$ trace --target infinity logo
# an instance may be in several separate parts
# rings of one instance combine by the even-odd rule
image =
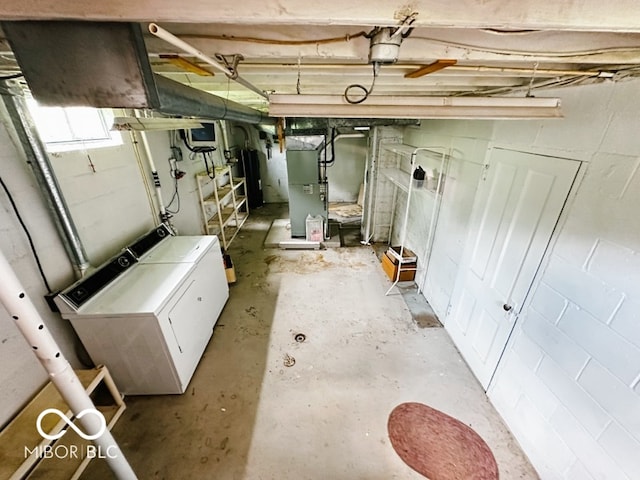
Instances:
[[[49,414],[55,414],[62,420],[81,437],[86,440],[93,440],[98,438],[106,431],[106,421],[102,413],[95,409],[89,408],[82,411],[75,417],[79,419],[88,414],[92,414],[98,416],[101,425],[97,434],[91,435],[87,435],[82,431],[61,411],[55,408],[49,408],[41,412],[37,418],[36,425],[38,432],[41,436],[49,440],[56,440],[62,437],[67,431],[63,430],[54,435],[50,435],[43,431],[41,424],[43,418]]]

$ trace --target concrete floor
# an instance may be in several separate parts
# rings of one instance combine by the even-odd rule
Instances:
[[[401,402],[422,402],[456,417],[474,428],[494,451],[503,480],[538,478],[442,328],[425,328],[414,320],[401,293],[384,296],[390,285],[371,246],[313,251],[288,251],[262,248],[272,219],[288,216],[285,208],[269,205],[253,212],[229,251],[235,263],[237,279],[203,358],[186,393],[178,396],[127,397],[128,409],[112,431],[140,479],[361,480],[424,479],[401,461],[388,441],[386,426],[389,413]],[[93,460],[81,478],[95,480],[112,478],[103,460]],[[307,336],[301,344],[293,339],[299,332]]]

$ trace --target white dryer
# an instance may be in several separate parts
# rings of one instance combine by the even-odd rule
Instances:
[[[128,266],[103,286],[90,278],[97,275],[100,280],[100,269],[91,276],[73,285],[55,298],[64,318],[70,321],[94,362],[108,367],[119,390],[126,394],[161,394],[184,393],[213,332],[213,328],[229,296],[229,292],[218,238],[214,236],[180,236],[164,235],[149,250],[138,248],[140,241],[125,250],[133,253],[127,257]],[[110,267],[123,263],[121,255],[101,268]]]

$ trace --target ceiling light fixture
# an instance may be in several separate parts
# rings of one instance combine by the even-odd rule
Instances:
[[[515,97],[445,97],[423,96],[369,96],[366,102],[357,104],[347,103],[342,95],[296,95],[274,94],[269,96],[269,115],[273,117],[312,117],[337,118],[442,119],[452,118],[461,119],[516,119],[561,118],[560,99],[532,97],[519,98]]]
[[[113,131],[129,131],[134,130],[138,131],[165,130],[176,130],[198,128],[202,128],[201,120],[195,119],[173,118],[145,117],[115,117],[111,129]]]

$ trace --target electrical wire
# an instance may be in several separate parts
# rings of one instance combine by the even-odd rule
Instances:
[[[550,57],[590,56],[609,53],[631,53],[640,51],[640,47],[611,47],[589,50],[565,52],[542,52],[500,49],[449,41],[430,37],[418,36],[414,35],[410,38],[428,41],[454,47],[489,53],[527,56],[542,55]],[[319,39],[297,40],[282,40],[253,37],[218,35],[186,34],[181,35],[182,38],[223,40],[276,45],[284,45],[297,46],[347,42],[360,37],[368,37],[370,33],[362,31],[354,34],[348,34],[344,36]],[[483,29],[483,31],[498,35],[514,35],[533,34],[540,31],[534,30],[515,30]]]
[[[165,210],[172,215],[177,214],[180,210],[181,205],[180,202],[180,198],[178,186],[178,182],[179,178],[177,174],[177,168],[174,168],[171,162],[171,159],[167,159],[170,167],[170,174],[174,181],[174,192],[167,206],[165,206]],[[176,202],[176,209],[172,211],[170,207]]]
[[[427,41],[444,45],[459,48],[487,53],[507,55],[536,56],[557,57],[557,58],[572,57],[591,56],[609,53],[635,53],[640,52],[640,47],[635,46],[631,47],[611,47],[589,50],[560,52],[538,51],[528,51],[505,49],[499,49],[468,44],[439,39],[431,37],[411,36],[412,39]]]
[[[36,263],[44,284],[48,292],[52,291],[45,274],[42,265],[31,236],[29,231],[21,216],[13,198],[5,183],[0,176],[0,184],[4,190],[10,203],[19,222],[27,238]]]
[[[378,75],[379,63],[373,63],[373,77],[371,85],[369,89],[359,84],[352,84],[346,87],[344,93],[344,97],[347,102],[351,104],[359,104],[365,101],[373,91],[375,84],[376,79]],[[362,90],[363,94],[362,98],[356,99],[350,98],[349,90],[356,89]]]
[[[549,89],[583,84],[589,82],[593,83],[602,80],[594,77],[576,76],[572,76],[560,80],[556,79],[549,81],[547,80],[527,85],[495,88],[471,91],[472,92],[461,92],[451,96],[476,96],[493,95],[511,93],[526,90],[529,92],[533,90],[544,89]]]

